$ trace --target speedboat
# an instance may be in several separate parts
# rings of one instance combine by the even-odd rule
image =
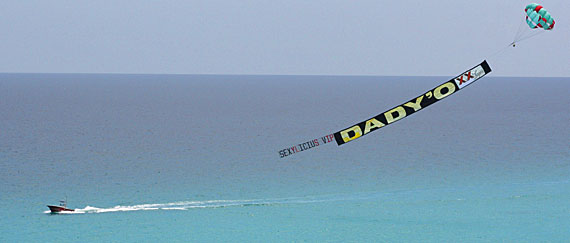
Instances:
[[[71,212],[75,210],[67,208],[66,200],[61,200],[59,206],[53,205],[48,205],[46,206],[50,209],[51,213],[59,213],[64,211],[68,211]]]

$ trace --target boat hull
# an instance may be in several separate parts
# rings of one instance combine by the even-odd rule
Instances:
[[[57,213],[67,211],[72,212],[70,211],[74,211],[74,209],[69,209],[65,207],[60,206],[48,205],[46,206],[50,209],[51,213]]]

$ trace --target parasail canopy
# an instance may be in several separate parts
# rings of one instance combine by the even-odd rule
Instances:
[[[529,27],[534,29],[537,28],[542,28],[545,30],[550,30],[554,28],[555,22],[553,18],[549,12],[545,10],[542,6],[536,3],[532,3],[527,5],[525,9],[526,15],[526,21]]]

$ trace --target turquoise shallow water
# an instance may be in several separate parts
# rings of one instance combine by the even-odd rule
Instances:
[[[325,145],[280,160],[278,150],[332,133],[391,108],[449,79],[444,77],[256,76],[35,74],[0,74],[0,204],[5,208],[19,208],[1,211],[0,241],[210,241],[563,241],[569,238],[570,214],[570,147],[569,78],[510,78],[486,77],[458,93],[403,120],[343,146]],[[46,215],[47,206],[66,196],[77,214]]]

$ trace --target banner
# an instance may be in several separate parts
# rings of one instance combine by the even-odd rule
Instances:
[[[389,110],[369,119],[332,134],[315,139],[280,150],[279,154],[281,158],[332,142],[334,139],[338,146],[354,140],[370,133],[371,132],[402,119],[428,106],[453,94],[491,72],[491,69],[485,60],[482,63],[468,70],[454,78],[444,83],[401,105],[395,107]]]

